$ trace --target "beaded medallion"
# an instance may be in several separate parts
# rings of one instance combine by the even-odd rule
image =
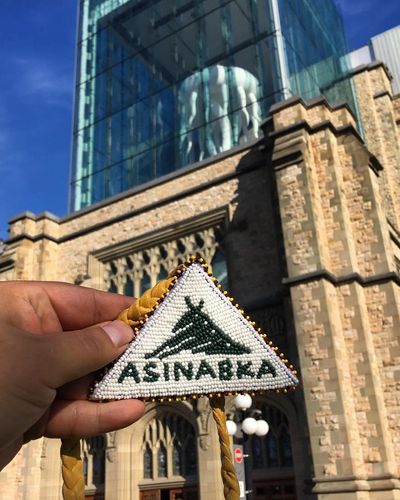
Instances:
[[[138,331],[136,337],[125,352],[94,387],[90,399],[99,400],[139,398],[146,399],[177,398],[221,393],[252,392],[293,388],[299,382],[283,354],[278,355],[277,350],[232,301],[208,273],[205,265],[195,258],[182,268],[177,278]]]

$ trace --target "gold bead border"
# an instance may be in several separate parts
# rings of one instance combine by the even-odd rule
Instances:
[[[139,327],[132,327],[135,336],[131,342],[135,340],[141,329],[163,301],[175,285],[178,278],[189,267],[195,263],[201,265],[203,269],[211,279],[215,286],[222,292],[241,314],[253,327],[262,338],[267,345],[277,354],[282,362],[286,365],[293,375],[297,377],[298,372],[292,364],[290,364],[284,353],[279,350],[268,337],[245,312],[234,299],[222,286],[209,270],[209,266],[201,256],[200,254],[196,254],[180,265],[169,274],[168,278],[175,278],[168,286],[166,290],[156,302],[152,309],[138,321]],[[195,394],[176,396],[144,398],[135,398],[148,402],[158,402],[162,403],[169,402],[177,402],[189,400],[196,400],[201,397],[205,396],[209,398],[225,396],[235,396],[242,394],[239,390],[234,392],[223,392],[213,393]],[[249,392],[250,396],[261,395],[272,391],[278,393],[287,393],[292,392],[296,389],[295,385],[290,387],[270,390],[258,390]],[[113,367],[117,360],[116,360],[99,373],[99,376],[91,387],[89,397],[93,392],[96,383],[102,380],[108,371]],[[95,400],[101,402],[105,402],[110,400]]]

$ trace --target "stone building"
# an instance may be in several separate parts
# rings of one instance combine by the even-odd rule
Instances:
[[[389,75],[384,65],[377,63],[357,69],[353,77],[359,100],[364,140],[346,103],[331,106],[322,98],[309,101],[293,98],[272,107],[260,139],[189,166],[61,219],[46,213],[37,215],[27,212],[10,220],[9,238],[0,257],[0,279],[59,280],[136,295],[194,252],[200,252],[225,282],[230,292],[298,367],[302,384],[295,393],[257,396],[254,405],[262,410],[272,428],[266,438],[251,440],[251,456],[254,499],[389,500],[400,499],[400,317],[400,136],[400,98],[392,96]],[[148,404],[144,418],[126,429],[85,441],[83,447],[88,498],[147,500],[182,499],[223,499],[219,473],[219,449],[207,399],[188,402]],[[58,440],[41,439],[28,444],[0,475],[1,499],[58,499],[61,483]]]

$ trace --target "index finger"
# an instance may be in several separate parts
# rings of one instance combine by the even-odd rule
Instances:
[[[130,306],[135,299],[114,293],[101,291],[81,286],[64,283],[54,282],[36,282],[47,294],[62,326],[63,330],[75,330],[85,328],[99,323],[116,319],[121,312]]]

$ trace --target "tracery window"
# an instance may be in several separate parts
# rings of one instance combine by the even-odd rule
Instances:
[[[143,438],[142,448],[143,458],[143,479],[171,478],[176,477],[195,478],[197,475],[197,450],[195,434],[193,427],[189,422],[178,414],[168,412],[151,420],[146,428]]]
[[[104,490],[105,476],[105,454],[106,442],[104,436],[100,435],[82,441],[83,455],[83,469],[85,481],[85,491],[93,493]]]
[[[152,450],[151,450],[149,445],[146,445],[144,452],[144,470],[143,477],[146,479],[151,479],[153,475],[153,455]]]
[[[174,240],[167,241],[145,248],[133,251],[113,259],[104,261],[105,267],[105,288],[110,291],[138,297],[146,290],[167,277],[170,270],[184,262],[193,255],[199,253],[209,264],[213,273],[224,288],[228,288],[228,272],[225,252],[223,246],[223,239],[220,226],[203,229],[188,235],[179,237]]]
[[[158,477],[167,477],[167,451],[165,446],[163,442],[162,441],[158,449]]]
[[[252,436],[251,441],[251,446],[253,465],[253,469],[278,468],[287,468],[293,466],[293,460],[291,443],[289,430],[289,426],[287,418],[278,408],[264,404],[264,405],[257,404],[257,408],[261,410],[265,419],[268,423],[270,428],[268,434],[262,438],[256,436]]]

